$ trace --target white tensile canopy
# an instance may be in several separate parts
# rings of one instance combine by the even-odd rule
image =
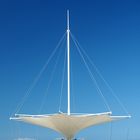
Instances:
[[[111,116],[111,112],[104,112],[106,113],[88,114],[72,114],[70,115],[62,113],[55,114],[49,115],[30,115],[18,114],[14,117],[10,119],[14,120],[21,121],[32,124],[48,128],[52,129],[58,132],[64,136],[67,140],[71,140],[77,132],[88,127],[104,123],[109,122],[115,121],[123,119],[129,118],[129,116]]]
[[[49,128],[58,132],[64,136],[67,140],[71,140],[75,135],[79,131],[88,127],[96,125],[119,120],[128,118],[131,116],[114,116],[110,115],[113,113],[109,112],[92,114],[71,114],[70,109],[70,39],[69,18],[69,10],[67,13],[67,88],[68,100],[67,113],[48,114],[42,115],[32,115],[20,114],[16,114],[15,117],[10,118],[10,119],[24,122],[44,127]],[[86,65],[90,74],[91,76],[91,71],[90,71],[88,66]],[[96,84],[97,86],[97,84],[94,79],[93,74],[92,77],[91,77]],[[98,86],[97,88],[101,95],[102,94]],[[85,58],[83,61],[85,62]],[[83,59],[83,56],[82,57]]]

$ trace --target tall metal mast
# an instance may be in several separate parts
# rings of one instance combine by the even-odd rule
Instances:
[[[70,115],[70,40],[69,36],[70,32],[69,25],[69,10],[67,10],[67,87],[68,101],[67,110],[67,114]]]

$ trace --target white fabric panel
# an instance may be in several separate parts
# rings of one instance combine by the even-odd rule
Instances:
[[[63,114],[45,115],[20,115],[13,118],[10,118],[18,121],[22,121],[27,123],[31,123],[31,124],[40,126],[49,128],[54,130],[60,133],[68,139],[70,139],[79,131],[83,129],[91,126],[100,124],[108,122],[115,121],[122,119],[128,118],[130,116],[112,116],[108,113],[103,113],[99,114],[96,114],[78,115],[71,115]]]

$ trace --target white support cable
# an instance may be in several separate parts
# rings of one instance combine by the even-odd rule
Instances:
[[[122,108],[127,115],[130,116],[130,115],[123,103],[122,103],[117,95],[116,95],[111,87],[101,74],[95,65],[96,64],[93,64],[93,63],[87,55],[87,59],[88,58],[90,62],[94,67],[96,71],[100,77],[104,82],[110,91],[111,93],[115,98]]]
[[[112,122],[110,122],[110,131],[109,136],[109,140],[112,140]]]
[[[75,96],[74,92],[75,94],[74,90],[74,86],[73,73],[72,68],[73,70],[73,62],[71,60],[71,93],[74,93],[70,95],[72,96],[71,97],[73,108],[72,108],[74,113],[75,111],[76,113],[76,105]],[[71,114],[72,114],[72,113],[71,112]]]
[[[127,131],[126,140],[129,140],[129,128],[127,128]]]
[[[48,83],[47,86],[44,96],[44,97],[40,106],[39,112],[38,113],[40,114],[45,104],[45,102],[48,92],[49,89],[52,81],[53,79],[54,73],[55,73],[58,62],[61,55],[62,50],[59,51],[61,52],[59,52],[55,62],[54,67],[50,75],[51,75]]]
[[[80,55],[87,69],[92,80],[96,86],[96,88],[98,92],[101,96],[107,109],[111,112],[111,110],[108,103],[101,90],[98,84],[91,71],[87,63],[86,62],[86,61],[82,53],[79,48],[78,44],[77,43],[73,37],[73,36],[74,35],[70,34],[72,36],[72,40],[73,40]]]
[[[61,112],[62,98],[63,91],[64,81],[65,68],[66,64],[65,66],[66,62],[66,52],[65,50],[64,63],[62,74],[62,79],[61,86],[60,97],[59,108],[59,112]]]
[[[107,101],[104,96],[98,84],[91,71],[89,68],[89,67],[85,60],[83,56],[82,56],[85,64],[91,77],[91,78],[96,86],[98,93],[100,93],[101,96],[108,110],[111,112],[111,110],[108,103],[107,102]],[[82,53],[80,52],[79,50],[80,54]]]
[[[85,56],[86,56],[88,60],[96,71],[97,73],[103,81],[110,91],[111,93],[118,103],[122,108],[127,115],[130,116],[131,116],[124,105],[119,98],[115,93],[111,87],[108,83],[104,78],[100,72],[97,67],[93,62],[86,52],[77,40],[72,34],[71,32],[71,34],[80,48]]]
[[[85,56],[86,56],[88,60],[96,71],[97,73],[103,81],[110,91],[111,93],[119,104],[127,115],[130,116],[130,115],[126,108],[123,104],[119,98],[114,92],[110,85],[108,83],[104,78],[96,66],[86,52],[81,46],[77,40],[76,41],[77,43],[80,48]]]
[[[11,115],[11,118],[14,114],[18,113],[23,106],[23,104],[24,104],[26,100],[29,96],[32,90],[38,81],[40,77],[44,71],[51,60],[59,47],[64,38],[66,34],[66,32],[65,32],[56,46],[54,50],[51,54],[50,56],[43,67],[42,68],[37,76],[36,76],[31,85],[26,92],[20,103],[18,104],[16,108]]]

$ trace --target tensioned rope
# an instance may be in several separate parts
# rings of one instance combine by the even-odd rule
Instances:
[[[71,97],[72,103],[71,103],[73,106],[72,110],[73,108],[73,112],[77,112],[76,107],[76,98],[74,90],[74,84],[75,86],[74,81],[73,77],[74,79],[73,67],[73,61],[71,57]]]
[[[110,127],[109,140],[113,139],[112,138],[112,122],[110,122]]]
[[[62,99],[63,93],[64,79],[65,75],[64,77],[65,72],[66,62],[66,49],[65,51],[64,62],[62,74],[62,79],[61,83],[60,96],[59,108],[59,112],[61,112]]]
[[[96,93],[100,93],[99,94],[102,98],[107,109],[111,112],[110,106],[109,105],[101,90],[96,80],[89,67],[80,49],[78,45],[76,39],[75,41],[75,37],[72,35],[71,31],[70,34],[72,38],[72,40],[73,40],[76,47],[85,65],[87,69],[91,79],[95,85],[98,92]]]
[[[83,53],[91,64],[96,71],[97,73],[103,81],[107,87],[110,91],[111,93],[118,103],[122,108],[125,113],[129,116],[130,116],[130,115],[126,108],[119,98],[114,92],[110,85],[108,83],[104,78],[100,72],[97,67],[93,62],[86,52],[81,46],[77,40],[75,39],[79,47],[82,51]]]
[[[60,58],[62,52],[62,48],[59,52],[57,57],[55,61],[54,67],[50,75],[51,75],[48,83],[47,86],[44,96],[43,100],[42,100],[39,110],[38,114],[39,112],[40,114],[45,104],[46,99],[48,92],[49,89],[53,79],[55,71],[56,71],[56,68],[58,64],[58,62]],[[63,43],[64,43],[63,41],[62,45],[63,47]]]
[[[127,115],[130,116],[130,115],[127,110],[126,108],[117,96],[114,92],[110,85],[108,83],[103,77],[102,74],[101,74],[96,66],[90,58],[85,51],[81,46],[77,40],[76,41],[76,37],[75,40],[77,43],[79,47],[83,53],[87,58],[88,60],[94,68],[95,69],[97,73],[104,82],[110,91],[113,96],[122,108]]]
[[[129,140],[129,128],[127,128],[127,133],[126,140]]]
[[[66,32],[65,32],[58,43],[53,51],[48,59],[45,64],[42,68],[37,76],[36,76],[31,85],[27,90],[25,93],[25,94],[21,101],[17,106],[15,110],[11,115],[11,117],[15,114],[16,114],[20,111],[24,104],[26,100],[29,96],[33,88],[34,88],[41,76],[44,71],[53,57],[55,54],[60,45],[64,38],[66,34]]]

